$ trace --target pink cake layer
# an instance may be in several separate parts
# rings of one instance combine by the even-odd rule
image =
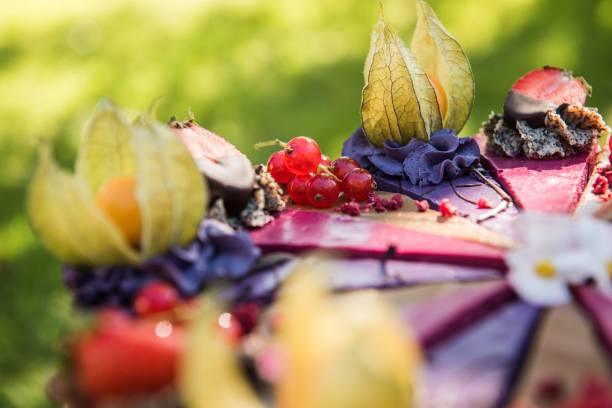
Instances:
[[[297,210],[285,210],[274,221],[259,229],[250,233],[255,244],[265,252],[279,251],[296,252],[314,249],[339,250],[346,251],[349,256],[378,258],[387,257],[417,261],[425,261],[489,267],[505,270],[504,250],[489,245],[411,230],[387,224],[355,217],[320,212]]]
[[[483,159],[483,163],[492,173],[495,178],[511,196],[517,206],[526,210],[559,213],[572,213],[575,209],[595,164],[598,146],[596,142],[589,153],[578,154],[564,159],[540,160],[532,160],[524,158],[511,158],[499,156],[485,149],[486,137],[482,135],[473,136],[480,143]]]

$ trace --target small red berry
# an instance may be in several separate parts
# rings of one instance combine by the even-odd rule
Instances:
[[[450,203],[449,199],[445,198],[446,199],[442,199],[439,205],[439,210],[444,217],[449,217],[453,216],[457,214],[457,210],[456,207],[452,206]]]
[[[281,150],[272,154],[269,159],[267,165],[267,170],[272,176],[277,183],[284,184],[288,183],[292,175],[292,174],[286,167],[284,163],[284,154]]]
[[[329,167],[330,166],[332,162],[330,158],[328,156],[324,155],[321,156],[320,165],[327,167]]]
[[[312,177],[312,175],[294,175],[290,180],[287,187],[288,193],[292,200],[297,204],[301,205],[309,203],[307,192],[308,184]]]
[[[315,172],[321,160],[321,152],[319,147],[313,139],[304,136],[300,136],[290,140],[284,147],[284,162],[286,167],[291,173],[299,175],[306,175],[310,173]]]
[[[344,156],[335,160],[331,163],[330,170],[339,180],[343,180],[347,173],[354,169],[362,168],[357,161],[349,157]]]
[[[310,203],[317,208],[330,208],[336,201],[340,192],[340,185],[333,176],[325,173],[321,173],[313,177],[308,184],[307,195]]]
[[[477,203],[478,208],[483,209],[488,209],[492,208],[492,206],[490,202],[485,198],[480,198]]]
[[[358,168],[359,169],[354,169],[348,172],[342,180],[341,189],[348,198],[358,201],[365,201],[370,193],[372,193],[376,187],[376,184],[372,175],[370,172],[364,169]]]
[[[342,205],[339,210],[340,211],[351,216],[357,216],[360,214],[361,210],[359,205],[355,200],[351,200],[350,202],[342,204]]]
[[[165,282],[156,281],[148,284],[141,288],[134,299],[133,308],[136,314],[140,316],[145,316],[170,310],[174,308],[179,303],[180,297],[176,289],[171,285]]]
[[[245,302],[237,305],[232,309],[231,314],[238,319],[245,335],[251,332],[258,324],[261,313],[261,306],[255,302],[251,301],[249,302]]]
[[[607,193],[609,185],[606,177],[599,175],[595,180],[593,184],[593,193],[599,195],[604,195]]]
[[[423,200],[421,201],[415,200],[414,202],[419,212],[424,212],[428,210],[429,208],[429,203],[427,200]]]

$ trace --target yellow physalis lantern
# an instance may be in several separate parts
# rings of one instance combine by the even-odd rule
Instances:
[[[47,145],[40,146],[39,159],[28,189],[27,208],[32,228],[49,250],[62,261],[73,265],[102,266],[122,264],[138,264],[141,260],[166,251],[173,245],[184,246],[194,238],[200,221],[205,213],[207,194],[205,182],[187,149],[168,127],[149,119],[140,120],[138,124],[131,124],[116,107],[106,100],[101,100],[85,129],[77,158],[75,175],[58,168]]]

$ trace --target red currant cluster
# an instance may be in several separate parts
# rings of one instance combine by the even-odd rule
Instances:
[[[321,154],[321,150],[315,141],[307,137],[300,136],[292,139],[287,143],[278,141],[258,143],[255,148],[271,145],[283,146],[283,150],[276,152],[270,156],[267,165],[267,170],[278,184],[286,184],[289,195],[296,204],[310,204],[318,208],[329,208],[336,202],[341,192],[348,198],[357,202],[366,201],[369,193],[373,192],[376,187],[372,174],[361,167],[354,159],[347,157],[340,157],[332,162],[327,156]]]

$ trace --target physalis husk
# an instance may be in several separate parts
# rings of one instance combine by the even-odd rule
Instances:
[[[174,245],[184,246],[193,239],[205,211],[207,199],[207,187],[187,149],[168,127],[149,119],[131,125],[119,110],[107,100],[101,100],[85,128],[78,154],[75,175],[71,174],[59,168],[53,158],[49,147],[44,145],[39,148],[39,159],[28,189],[27,210],[33,230],[54,255],[64,262],[84,266],[103,266],[121,264],[136,264],[143,259],[165,251]],[[130,245],[120,225],[96,204],[96,197],[100,189],[109,181],[135,177],[134,194],[139,207],[142,228],[138,245]]]
[[[469,62],[460,45],[442,25],[431,8],[423,0],[417,0],[417,22],[410,49],[404,43],[397,32],[385,22],[381,2],[377,23],[372,32],[370,49],[364,68],[365,85],[362,94],[361,115],[364,132],[368,140],[376,146],[382,146],[384,140],[392,140],[405,146],[414,137],[427,141],[434,132],[442,128],[452,128],[458,133],[466,123],[472,108],[474,97],[474,80]]]

